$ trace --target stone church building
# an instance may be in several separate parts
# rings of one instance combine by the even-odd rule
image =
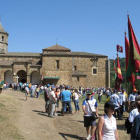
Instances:
[[[42,49],[42,53],[30,53],[12,52],[8,52],[8,38],[9,34],[3,29],[1,22],[0,24],[0,77],[0,81],[4,80],[5,81],[10,83],[8,84],[15,82],[30,82],[34,84],[40,83],[45,84],[51,83],[56,85],[57,84],[64,84],[75,87],[81,86],[84,87],[110,87],[110,63],[107,56],[105,55],[101,55],[92,53],[82,52],[73,52],[69,49],[60,45],[56,44],[47,48]]]

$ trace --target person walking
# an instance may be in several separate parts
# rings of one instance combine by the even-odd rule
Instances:
[[[87,140],[91,138],[91,137],[94,133],[94,129],[96,125],[96,121],[92,116],[92,112],[95,112],[97,117],[98,117],[98,105],[96,99],[92,98],[92,91],[89,90],[87,93],[87,97],[83,102],[82,108],[84,113],[84,127],[86,127],[87,136],[86,138]],[[91,130],[90,128],[91,125]]]
[[[138,111],[138,115],[134,118],[134,126],[132,127],[131,136],[131,140],[140,140],[140,103],[138,103],[137,106]]]
[[[63,106],[63,117],[66,111],[67,106],[68,104],[69,110],[73,116],[73,111],[71,105],[71,99],[72,95],[70,91],[68,91],[68,87],[66,85],[65,90],[63,90],[61,94],[61,98]]]
[[[113,115],[115,110],[116,105],[114,104],[112,103],[114,102],[109,101],[107,102],[106,102],[104,106],[105,114],[105,115],[99,118],[98,124],[97,129],[98,127],[98,140],[119,140],[119,137],[116,124],[116,120]]]
[[[58,116],[57,112],[57,108],[59,108],[59,104],[60,94],[60,90],[57,86],[55,94],[56,101],[55,108],[55,114],[53,115]]]
[[[102,97],[103,93],[103,91],[104,90],[100,89],[98,97],[99,102],[101,102]]]
[[[136,91],[137,91],[134,87],[133,92],[134,93],[130,94],[128,101],[129,106],[129,110],[132,111],[135,107],[135,99],[137,95],[136,96]]]
[[[47,114],[49,107],[49,97],[50,91],[49,90],[50,86],[51,85],[47,84],[47,88],[44,89],[44,93],[45,107],[45,111]]]
[[[120,105],[120,109],[121,117],[123,115],[124,109],[126,98],[125,94],[124,93],[124,88],[120,94],[119,95]]]
[[[78,90],[76,88],[74,91],[74,101],[75,109],[75,113],[79,112],[80,111],[79,102],[79,96],[80,96],[82,95],[78,94]]]
[[[25,87],[25,93],[26,101],[28,99],[29,89],[26,85]]]
[[[116,114],[117,112],[118,118],[119,120],[123,120],[121,118],[120,107],[120,103],[119,96],[116,94],[117,92],[115,89],[114,92],[110,97],[110,101],[111,101],[116,105],[114,115],[115,119],[116,118]]]
[[[36,94],[36,98],[38,98],[40,94],[39,90],[40,92],[40,88],[38,84],[37,86],[36,91],[37,96]]]
[[[53,87],[52,86],[51,91],[49,97],[49,108],[48,117],[54,117],[55,105],[56,101],[55,92],[53,91],[57,90]]]

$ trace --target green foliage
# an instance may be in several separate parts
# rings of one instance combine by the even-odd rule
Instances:
[[[125,58],[119,58],[121,70],[123,78],[123,83],[122,81],[121,88],[127,89],[126,88],[126,82],[127,84],[128,94],[130,94],[131,93],[133,88],[130,82],[126,81],[126,71]],[[115,74],[114,67],[114,63],[113,59],[110,59],[110,84],[111,88],[114,88],[115,86]],[[135,86],[136,84],[136,89],[139,90],[140,90],[140,79],[139,81],[136,77]]]

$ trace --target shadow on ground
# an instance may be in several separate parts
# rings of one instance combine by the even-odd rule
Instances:
[[[59,133],[65,140],[69,140],[70,139],[65,137],[69,137],[72,138],[79,140],[85,140],[85,138],[77,136],[78,135],[67,134],[63,133]]]
[[[127,131],[124,124],[117,124],[117,129],[120,130],[126,130]]]
[[[18,98],[19,100],[26,101],[26,99],[22,99]]]

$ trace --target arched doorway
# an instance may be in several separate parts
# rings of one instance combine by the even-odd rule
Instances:
[[[33,72],[32,72],[30,76],[30,80],[32,84],[39,84],[40,82],[40,77],[39,72],[35,71]]]
[[[25,70],[21,70],[17,72],[17,76],[19,77],[18,82],[26,83],[27,81],[27,72],[23,71]]]
[[[4,81],[7,82],[8,82],[8,86],[12,85],[13,81],[13,78],[12,71],[9,70],[5,72],[4,75]]]

